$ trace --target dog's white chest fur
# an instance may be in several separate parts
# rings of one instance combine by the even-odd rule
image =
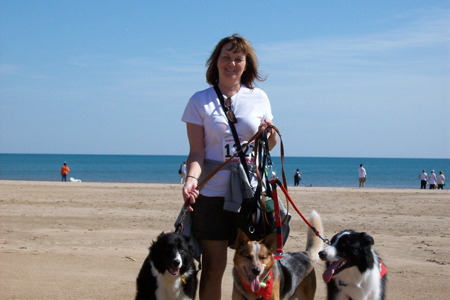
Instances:
[[[337,287],[341,290],[335,300],[348,300],[349,297],[353,300],[379,300],[381,295],[380,282],[380,271],[375,266],[372,270],[368,270],[362,275],[356,267],[352,267],[342,272],[336,276],[335,280]]]
[[[152,262],[152,269],[151,267],[152,274],[156,279],[158,288],[155,290],[156,299],[161,300],[192,300],[187,296],[185,294],[183,288],[183,282],[180,276],[178,275],[175,276],[166,271],[162,274],[157,271]],[[186,274],[184,275],[187,277],[192,274]]]

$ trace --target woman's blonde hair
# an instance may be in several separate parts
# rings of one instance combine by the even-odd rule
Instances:
[[[207,83],[211,85],[217,85],[219,81],[219,74],[217,64],[221,51],[224,45],[231,43],[231,48],[226,50],[232,50],[235,52],[243,52],[246,56],[246,67],[241,77],[241,83],[248,88],[253,89],[255,81],[263,82],[266,78],[262,77],[258,72],[258,60],[255,51],[250,42],[246,39],[237,34],[233,34],[232,36],[223,38],[216,46],[206,64],[207,67],[206,78]]]

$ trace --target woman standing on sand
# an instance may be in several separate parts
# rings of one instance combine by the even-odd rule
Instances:
[[[256,54],[249,41],[236,34],[220,40],[207,62],[206,80],[209,84],[218,87],[223,95],[228,111],[226,115],[223,110],[217,94],[213,87],[195,93],[189,100],[181,121],[186,122],[190,151],[187,161],[187,173],[186,182],[182,190],[184,201],[189,200],[193,209],[192,216],[192,228],[194,235],[200,240],[203,267],[200,282],[199,296],[201,300],[221,299],[221,288],[222,278],[226,267],[228,242],[235,228],[235,220],[236,212],[228,211],[223,209],[230,179],[231,170],[221,170],[198,191],[197,187],[200,175],[204,178],[207,172],[215,168],[215,164],[224,162],[229,150],[233,147],[234,142],[229,123],[234,123],[238,135],[241,141],[248,141],[261,127],[265,128],[272,123],[273,118],[269,99],[263,90],[254,87],[254,82],[264,80],[259,74]],[[277,142],[277,135],[268,133],[269,149],[273,148]]]
[[[435,186],[437,182],[436,176],[434,172],[434,170],[432,170],[429,176],[429,181],[428,179],[429,185],[429,189],[435,189]]]
[[[437,175],[437,179],[438,189],[443,189],[445,182],[445,177],[443,171],[440,171],[438,177]]]

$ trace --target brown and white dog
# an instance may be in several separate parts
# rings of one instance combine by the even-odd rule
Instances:
[[[322,240],[314,235],[314,233],[308,227],[307,238],[306,252],[285,253],[281,259],[277,260],[273,256],[276,243],[276,233],[273,233],[262,240],[258,242],[249,240],[245,233],[239,230],[235,244],[234,267],[232,272],[234,281],[232,296],[232,300],[239,300],[246,299],[250,300],[263,299],[268,299],[273,300],[284,299],[313,300],[316,289],[316,278],[314,269],[312,264],[318,260],[318,252],[322,250],[323,244]],[[320,216],[314,211],[311,212],[310,222],[319,232],[324,233]]]

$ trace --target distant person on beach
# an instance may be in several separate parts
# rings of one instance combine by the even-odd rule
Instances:
[[[182,162],[184,163],[180,166],[180,172],[181,178],[180,183],[183,184],[185,182],[186,178],[186,162]]]
[[[437,181],[437,180],[434,170],[432,170],[429,176],[428,183],[429,181],[429,189],[435,189],[435,188]]]
[[[421,189],[426,189],[427,182],[427,178],[428,176],[424,169],[423,172],[418,176],[421,181]]]
[[[444,187],[445,181],[445,177],[443,171],[440,171],[438,177],[437,175],[437,179],[438,189],[443,189]]]
[[[298,168],[296,172],[294,175],[294,186],[299,186],[300,180],[301,182],[301,171],[300,173]]]
[[[258,70],[258,62],[256,54],[250,42],[236,34],[232,36],[224,38],[218,43],[207,61],[206,81],[211,87],[196,93],[189,100],[181,120],[186,123],[187,132],[190,148],[187,164],[186,182],[182,190],[184,201],[188,203],[192,212],[192,233],[199,239],[202,255],[202,268],[199,291],[199,300],[221,300],[222,280],[227,264],[228,243],[236,231],[237,211],[251,203],[252,193],[249,186],[241,178],[238,187],[245,189],[237,192],[243,196],[233,198],[234,205],[225,200],[225,196],[232,193],[230,179],[233,174],[230,166],[221,170],[199,190],[196,189],[198,184],[226,160],[230,150],[234,150],[234,142],[230,124],[234,124],[238,138],[243,141],[248,141],[254,134],[272,124],[273,117],[269,100],[266,94],[262,89],[255,87],[255,81],[265,81]],[[275,147],[278,137],[269,130],[267,134],[269,150]],[[252,184],[257,184],[256,174],[249,167],[249,176]],[[254,166],[256,162],[249,157],[247,164]],[[224,100],[224,107],[219,99],[222,93]],[[223,107],[227,108],[225,113]]]
[[[63,181],[67,182],[67,175],[69,172],[70,171],[66,163],[65,161],[61,169],[60,173],[62,176],[62,181]]]
[[[359,185],[360,189],[362,186],[364,189],[365,185],[365,182],[367,177],[365,167],[364,169],[363,164],[360,164],[360,168],[358,169],[359,175]]]

